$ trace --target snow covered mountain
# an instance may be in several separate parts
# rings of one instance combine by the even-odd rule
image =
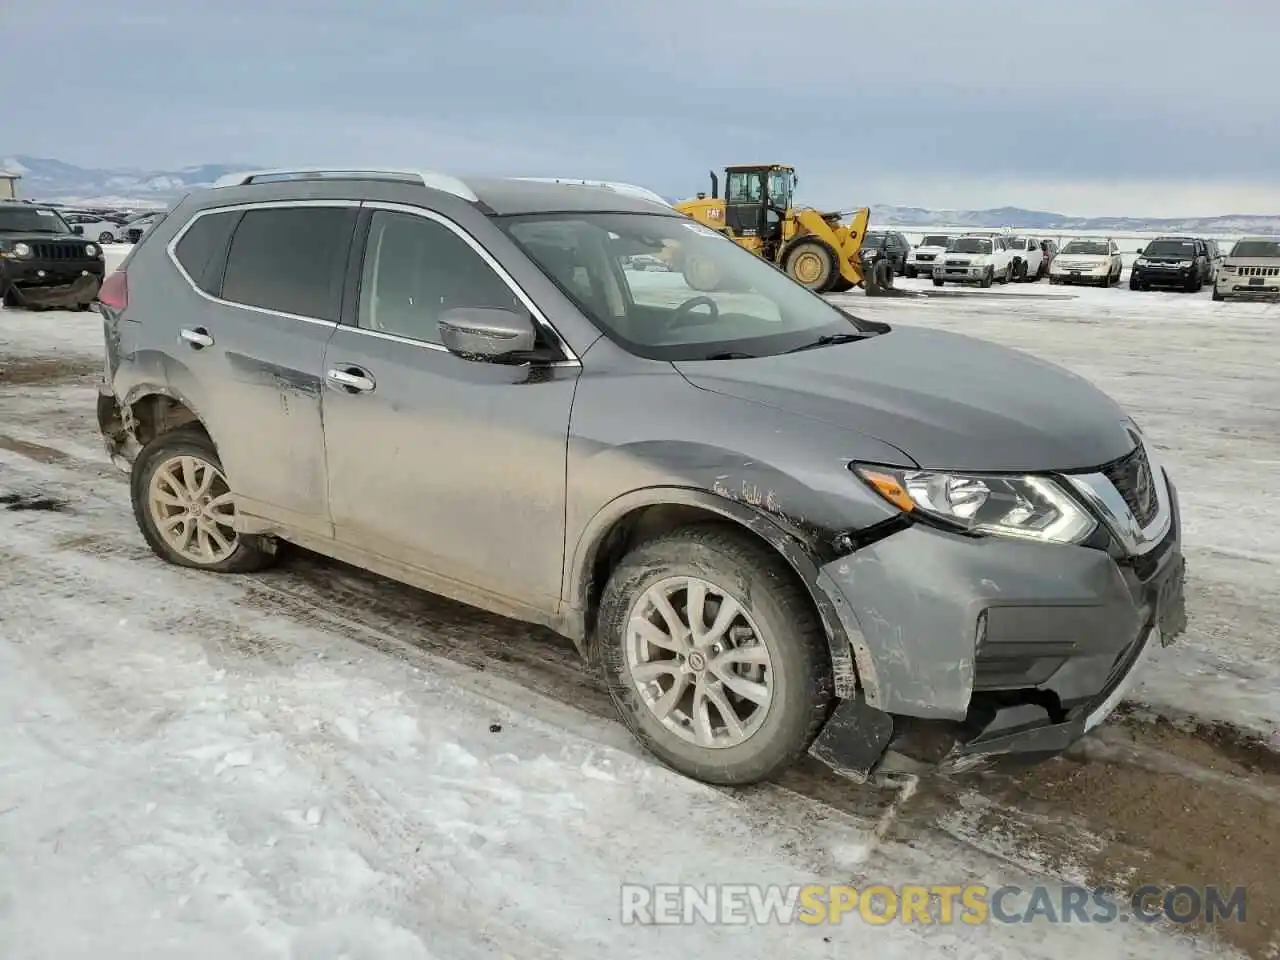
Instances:
[[[22,155],[0,155],[0,169],[21,174],[19,193],[21,197],[52,202],[65,202],[111,206],[165,206],[193,188],[209,184],[225,173],[251,168],[252,164],[208,164],[173,170],[147,170],[131,168],[84,168],[50,158],[41,158]]]
[[[55,159],[16,155],[0,155],[0,169],[21,173],[20,196],[38,200],[112,206],[166,206],[191,189],[209,184],[225,173],[256,167],[253,163],[199,165],[175,170],[149,170],[130,168],[84,168]],[[1167,232],[1217,234],[1280,234],[1280,215],[1232,214],[1212,217],[1159,219],[1123,217],[1080,218],[1059,213],[1011,207],[979,210],[941,210],[900,206],[883,205],[872,207],[873,223],[879,226],[918,227],[967,227],[989,229],[1008,227],[1046,230],[1113,231],[1119,233]]]

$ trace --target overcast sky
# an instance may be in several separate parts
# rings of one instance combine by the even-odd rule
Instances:
[[[623,179],[678,197],[705,188],[707,169],[737,162],[790,162],[799,169],[802,199],[829,207],[884,203],[939,207],[1019,206],[1082,215],[1197,215],[1280,212],[1280,89],[1275,72],[1280,5],[1272,0],[892,0],[879,5],[849,0],[465,0],[0,0],[5,100],[0,126],[0,153],[48,156],[85,166],[174,167],[203,162],[416,165],[459,172]]]

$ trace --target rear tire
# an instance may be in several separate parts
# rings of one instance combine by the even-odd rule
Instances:
[[[791,278],[809,289],[819,293],[826,292],[831,286],[837,274],[836,269],[835,255],[825,243],[814,240],[800,242],[788,252],[786,257],[785,270]]]
[[[699,524],[679,529],[634,548],[613,571],[600,603],[597,627],[603,673],[623,722],[647,751],[683,775],[712,784],[745,785],[778,775],[804,753],[828,715],[833,696],[833,681],[825,634],[808,595],[778,554],[735,530],[718,524]],[[683,649],[683,659],[673,650],[653,643],[653,637]],[[719,623],[726,627],[713,644],[710,629]],[[701,616],[688,612],[704,596]],[[731,621],[718,619],[733,608]],[[636,673],[647,667],[647,676],[637,679]],[[723,709],[735,716],[730,724]]]
[[[937,278],[933,278],[932,282],[935,287],[940,287],[944,286],[944,280]]]
[[[157,556],[174,565],[220,573],[247,573],[263,569],[275,561],[275,554],[260,537],[236,533],[231,527],[235,512],[226,478],[214,444],[200,428],[188,426],[160,434],[143,446],[132,467],[130,489],[135,519],[146,542]]]
[[[1212,295],[1212,300],[1216,302],[1223,302],[1226,298],[1217,290],[1215,285]]]
[[[103,244],[114,243],[115,239],[111,233],[103,231],[105,232],[100,233],[98,237],[98,243]]]
[[[16,293],[11,286],[4,290],[2,301],[4,307],[12,309],[17,309],[20,305]]]

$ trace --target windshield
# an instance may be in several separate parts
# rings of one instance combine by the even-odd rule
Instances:
[[[1107,241],[1087,240],[1074,240],[1067,243],[1060,252],[1064,254],[1093,255],[1106,256],[1110,254],[1110,245]]]
[[[880,232],[867,232],[864,237],[863,247],[881,247],[885,245],[887,240],[887,234]]]
[[[1195,243],[1191,241],[1158,240],[1151,243],[1143,252],[1144,257],[1176,257],[1186,259],[1191,259],[1195,257]]]
[[[958,253],[981,254],[988,254],[992,252],[992,241],[984,238],[956,238],[949,248],[949,252]]]
[[[863,335],[856,320],[796,283],[780,270],[715,231],[684,218],[648,214],[592,213],[523,215],[498,219],[504,230],[607,336],[634,354],[651,359],[672,360],[724,359],[726,355],[755,357],[773,355],[814,343],[820,336]],[[667,270],[628,270],[633,258],[646,255],[661,259]]]
[[[1254,258],[1280,258],[1280,240],[1241,240],[1234,245],[1231,252],[1231,257]]]
[[[945,235],[927,235],[921,241],[920,246],[933,247],[946,247],[950,238]]]
[[[11,232],[65,234],[71,233],[70,228],[58,213],[52,210],[18,206],[0,206],[0,231]]]
[[[1028,238],[1019,236],[1005,237],[1007,249],[1016,250],[1026,250],[1028,246]]]

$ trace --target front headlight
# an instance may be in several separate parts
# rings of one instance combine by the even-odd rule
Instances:
[[[1144,267],[1148,265],[1149,261],[1144,258],[1137,258],[1134,263],[1135,266],[1140,266]]]
[[[15,257],[22,258],[31,256],[32,250],[28,244],[21,242],[13,244],[12,252]]]
[[[1031,475],[1002,476],[946,473],[855,464],[852,469],[874,490],[905,513],[920,514],[941,524],[970,534],[987,534],[1048,543],[1079,543],[1089,538],[1098,522],[1052,479]]]
[[[1178,265],[1180,268],[1184,269],[1192,267],[1194,262],[1192,261],[1180,261]]]
[[[90,243],[85,245],[85,255],[91,257],[95,257],[99,251],[97,245]]]

